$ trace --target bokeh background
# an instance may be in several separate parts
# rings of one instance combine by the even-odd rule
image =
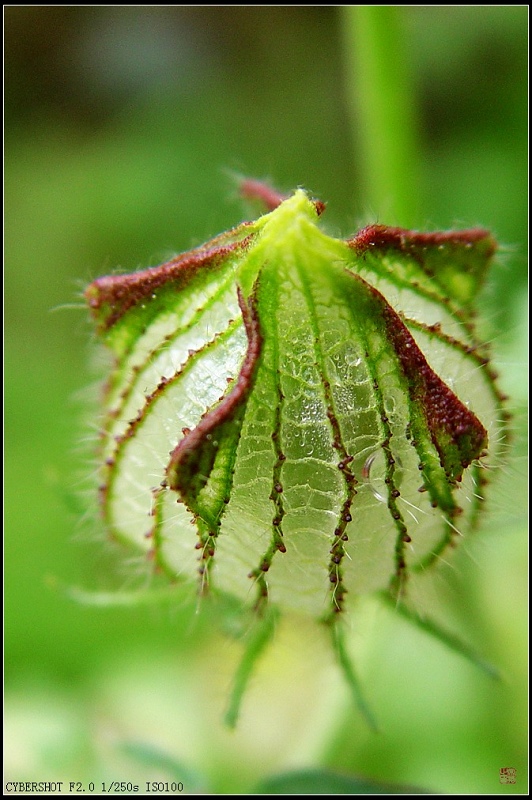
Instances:
[[[338,7],[108,7],[5,7],[5,742],[6,780],[81,781],[183,781],[185,791],[237,792],[275,786],[290,792],[296,784],[266,782],[281,773],[304,769],[411,785],[446,793],[526,793],[526,521],[527,501],[526,460],[527,7],[398,7],[418,141],[412,183],[419,210],[413,224],[426,230],[480,224],[491,229],[503,245],[480,303],[514,421],[513,445],[483,530],[464,545],[442,586],[452,624],[504,673],[499,683],[370,600],[353,621],[353,653],[382,732],[373,735],[360,719],[335,668],[324,632],[306,622],[285,620],[250,686],[237,732],[224,730],[220,719],[241,646],[184,601],[131,608],[81,606],[69,597],[70,588],[126,590],[137,585],[134,565],[115,568],[114,555],[98,540],[82,495],[92,468],[85,440],[92,435],[89,399],[95,379],[92,332],[80,295],[85,284],[101,273],[155,264],[237,223],[244,213],[232,180],[234,173],[269,179],[283,191],[302,184],[329,204],[324,222],[334,234],[347,235],[369,221],[407,224],[366,199],[363,150],[359,148],[348,50],[362,45],[346,35],[345,11]],[[499,769],[517,768],[517,784],[501,785]]]

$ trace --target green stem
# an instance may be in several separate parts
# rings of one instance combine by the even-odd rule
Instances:
[[[407,42],[403,26],[404,9],[399,7],[381,6],[345,6],[341,9],[348,104],[353,133],[354,145],[362,183],[360,196],[364,199],[365,211],[369,210],[379,221],[409,227],[415,225],[418,218],[419,201],[416,118],[411,84],[407,66]]]

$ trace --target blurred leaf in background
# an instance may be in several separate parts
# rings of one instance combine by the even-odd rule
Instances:
[[[91,368],[91,333],[80,295],[85,284],[101,273],[156,264],[238,222],[243,217],[228,171],[269,179],[284,191],[301,184],[328,203],[326,221],[334,235],[347,235],[368,221],[388,222],[385,208],[370,208],[363,192],[364,168],[351,126],[342,9],[335,7],[107,7],[5,7],[5,464],[5,555],[6,751],[8,780],[171,780],[176,774],[167,764],[182,764],[191,784],[219,792],[248,791],[264,776],[295,768],[325,767],[348,774],[446,792],[522,792],[526,784],[526,452],[524,444],[526,390],[527,92],[527,7],[400,7],[418,124],[419,217],[411,223],[422,229],[480,225],[491,229],[504,246],[482,301],[486,336],[495,341],[503,388],[511,394],[516,428],[514,452],[484,531],[466,545],[441,585],[457,624],[506,675],[497,685],[369,600],[353,622],[354,650],[383,731],[376,737],[353,714],[319,631],[286,622],[261,666],[234,736],[220,722],[238,648],[184,604],[97,610],[70,602],[61,587],[75,585],[104,590],[113,584],[124,591],[139,584],[135,563],[116,570],[116,554],[99,540],[96,523],[87,518],[84,491],[90,484],[90,401],[99,372]],[[500,785],[499,768],[517,767],[518,784]],[[149,765],[137,755],[152,748],[164,754]]]

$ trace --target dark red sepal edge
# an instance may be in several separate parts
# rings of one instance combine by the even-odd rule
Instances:
[[[183,288],[200,269],[216,268],[237,249],[247,246],[248,238],[242,240],[214,246],[215,240],[197,249],[179,255],[170,261],[158,266],[123,275],[104,276],[93,281],[85,290],[85,297],[93,315],[99,323],[101,330],[108,330],[132,307],[149,298],[161,287],[174,284],[178,290]]]
[[[263,339],[261,334],[256,304],[256,290],[248,302],[238,286],[238,299],[248,340],[247,352],[237,378],[231,391],[213,408],[205,414],[195,428],[188,432],[171,453],[166,472],[168,487],[185,495],[187,488],[187,466],[196,460],[200,449],[207,444],[208,438],[218,428],[232,418],[247,398],[251,389],[262,348]]]
[[[437,374],[433,371],[409,330],[381,293],[358,276],[353,276],[357,280],[365,284],[367,289],[379,305],[384,323],[387,337],[393,348],[405,377],[411,400],[422,409],[432,441],[438,452],[442,466],[451,481],[459,480],[464,469],[468,467],[472,461],[482,456],[488,443],[487,431],[473,412],[469,410]]]
[[[495,253],[497,246],[489,231],[481,228],[433,232],[418,232],[402,228],[376,224],[372,224],[365,227],[355,235],[347,239],[346,243],[359,254],[374,248],[393,249],[408,254],[419,248],[446,245],[468,246],[484,240],[488,241],[490,246],[485,258],[490,257]]]

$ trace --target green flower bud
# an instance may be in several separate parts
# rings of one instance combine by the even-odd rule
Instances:
[[[499,458],[505,431],[502,403],[484,347],[476,339],[472,321],[474,301],[497,245],[483,229],[423,234],[373,224],[345,242],[326,235],[317,225],[324,204],[310,200],[301,189],[286,200],[261,191],[272,211],[156,268],[98,279],[87,288],[86,297],[102,339],[115,355],[116,363],[107,385],[101,444],[101,509],[111,535],[146,554],[171,578],[190,583],[191,591],[225,593],[263,613],[268,607],[304,613],[333,624],[357,595],[384,590],[398,601],[408,594],[408,582],[437,563],[443,552],[476,524],[483,504],[487,471]],[[247,182],[248,193],[261,194],[260,186]]]

